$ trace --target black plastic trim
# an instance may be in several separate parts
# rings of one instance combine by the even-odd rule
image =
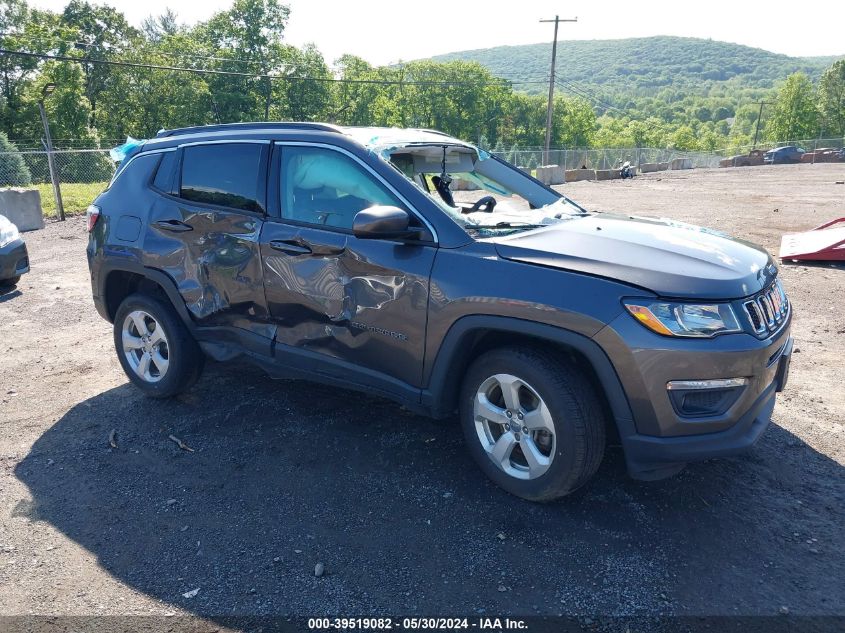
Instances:
[[[649,480],[663,477],[664,472],[670,474],[676,471],[687,462],[718,457],[728,456],[743,452],[755,444],[769,425],[775,404],[775,394],[778,381],[774,381],[763,392],[746,414],[730,428],[720,432],[697,435],[670,437],[661,437],[641,435],[634,433],[621,437],[629,473],[633,478]]]
[[[468,336],[481,332],[503,332],[529,336],[561,344],[572,348],[583,355],[590,363],[602,386],[612,414],[621,433],[634,429],[632,412],[625,392],[612,364],[602,348],[594,341],[583,335],[554,326],[508,317],[486,315],[464,316],[451,326],[441,345],[433,366],[427,389],[423,391],[423,404],[431,408],[436,417],[448,416],[458,405],[451,395],[448,383],[449,371],[459,360],[459,351]]]
[[[139,275],[156,283],[163,289],[171,303],[184,323],[193,332],[197,328],[187,309],[174,281],[165,273],[157,269],[144,266],[140,263],[129,261],[121,261],[114,263],[104,260],[98,264],[99,271],[98,278],[98,289],[95,304],[99,301],[103,304],[97,306],[98,312],[109,321],[113,322],[105,307],[107,298],[105,292],[109,275],[115,272],[127,272]]]

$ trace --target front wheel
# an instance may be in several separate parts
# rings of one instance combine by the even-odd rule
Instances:
[[[603,457],[605,442],[605,416],[595,388],[573,364],[554,354],[531,348],[502,348],[485,353],[473,362],[467,374],[461,391],[460,418],[468,449],[482,470],[498,485],[512,494],[533,501],[548,501],[567,495],[586,483],[597,470]]]
[[[126,298],[117,309],[114,321],[114,341],[119,360],[129,379],[147,395],[156,398],[171,397],[188,389],[198,378],[204,366],[204,354],[168,301],[144,294],[133,294]]]

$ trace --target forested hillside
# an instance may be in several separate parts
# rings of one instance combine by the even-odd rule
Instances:
[[[666,87],[692,94],[705,96],[727,89],[748,88],[769,89],[792,73],[804,71],[812,80],[818,80],[822,73],[836,58],[795,58],[737,44],[693,38],[659,36],[655,37],[608,40],[559,41],[558,46],[558,74],[564,80],[597,89],[606,94],[623,93],[630,96],[649,96]],[[451,53],[433,57],[435,61],[463,60],[480,62],[497,76],[508,78],[548,78],[551,43],[541,43],[521,46],[506,46]],[[543,86],[533,84],[525,88],[526,92],[543,93]]]
[[[317,45],[294,46],[285,41],[287,22],[296,18],[280,0],[237,0],[202,23],[180,23],[172,11],[148,20],[137,29],[115,8],[72,0],[59,12],[41,9],[23,0],[5,0],[0,5],[0,129],[17,147],[40,148],[42,132],[38,104],[42,99],[58,147],[106,147],[129,135],[145,139],[160,129],[209,123],[264,120],[327,121],[340,124],[435,128],[498,150],[541,145],[545,135],[548,44],[490,49],[389,66],[375,66],[352,54],[326,61]],[[551,142],[554,147],[652,147],[712,151],[750,143],[758,126],[759,101],[767,103],[759,125],[760,139],[771,142],[845,135],[845,60],[800,60],[732,44],[684,38],[660,37],[643,39],[561,43]]]

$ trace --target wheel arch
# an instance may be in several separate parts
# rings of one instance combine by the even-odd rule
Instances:
[[[194,330],[194,323],[172,279],[163,272],[156,269],[148,268],[141,265],[128,262],[116,265],[110,265],[100,273],[101,285],[99,294],[104,304],[108,320],[112,323],[120,303],[128,296],[136,292],[142,292],[159,296],[169,301],[183,322],[190,330]]]
[[[460,385],[469,364],[482,353],[498,347],[521,344],[547,347],[551,344],[563,354],[568,356],[588,373],[606,407],[608,418],[614,420],[619,433],[627,433],[631,426],[633,417],[627,397],[614,367],[604,351],[595,341],[578,333],[553,326],[507,317],[488,315],[463,317],[453,324],[444,339],[433,364],[427,387],[423,392],[423,401],[435,417],[447,417],[457,408]]]

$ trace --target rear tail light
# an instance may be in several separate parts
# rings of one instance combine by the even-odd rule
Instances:
[[[87,230],[89,233],[93,231],[94,227],[95,227],[101,212],[100,208],[94,205],[90,205],[86,211],[87,226]]]

